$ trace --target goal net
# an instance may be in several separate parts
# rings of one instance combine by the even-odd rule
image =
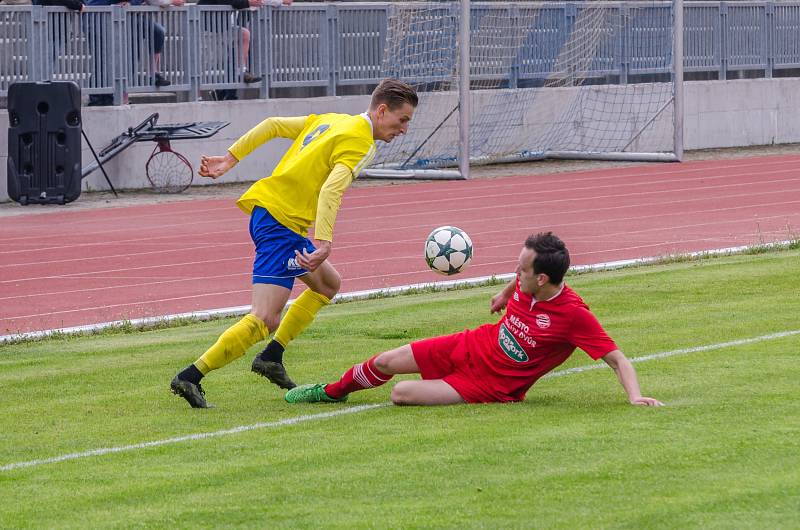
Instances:
[[[549,158],[581,158],[679,161],[682,154],[680,103],[681,67],[675,68],[676,41],[676,25],[682,24],[682,16],[676,17],[675,2],[616,3],[596,0],[562,3],[502,2],[469,2],[455,0],[434,2],[397,2],[389,7],[381,76],[398,78],[415,86],[421,99],[408,133],[381,147],[369,175],[403,177],[394,170],[404,170],[406,174],[437,178],[427,170],[459,166],[460,157],[468,156],[472,165]],[[465,40],[462,14],[469,6],[469,38]],[[469,44],[468,68],[460,68],[460,56]]]

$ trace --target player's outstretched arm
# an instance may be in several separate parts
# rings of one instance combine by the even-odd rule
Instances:
[[[229,152],[221,156],[201,156],[200,167],[198,173],[200,176],[215,179],[221,176],[231,168],[235,166],[239,161]]]
[[[491,313],[496,313],[502,311],[506,306],[508,301],[515,291],[517,281],[515,277],[497,294],[493,296],[490,302],[490,309]]]
[[[632,364],[620,350],[615,350],[601,357],[615,372],[620,382],[628,396],[629,402],[634,405],[651,406],[662,406],[663,403],[653,398],[642,396],[640,390],[635,370]]]
[[[228,150],[237,160],[242,160],[260,146],[275,138],[281,137],[294,140],[299,136],[305,126],[307,116],[302,116],[298,117],[270,117],[265,119],[260,123],[251,129],[230,146]]]

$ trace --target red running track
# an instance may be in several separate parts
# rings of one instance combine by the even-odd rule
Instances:
[[[588,264],[789,239],[800,226],[800,156],[782,156],[668,164],[654,164],[581,172],[468,181],[425,183],[350,189],[338,216],[332,261],[344,278],[342,292],[346,292],[442,280],[426,268],[422,255],[423,240],[434,226],[453,224],[467,231],[475,242],[475,260],[463,277],[474,277],[513,272],[520,244],[529,233],[551,229],[569,244],[574,264]],[[252,249],[245,217],[231,199],[204,200],[70,212],[68,208],[52,213],[11,217],[0,220],[0,335],[243,305],[249,304]]]

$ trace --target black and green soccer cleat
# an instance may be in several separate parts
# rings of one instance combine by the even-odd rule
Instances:
[[[324,390],[325,384],[310,384],[298,386],[288,391],[285,396],[285,400],[289,403],[303,403],[326,402],[343,402],[347,401],[347,396],[338,399],[329,396]]]
[[[205,393],[200,384],[195,384],[191,382],[175,376],[170,385],[171,391],[175,394],[185,399],[190,404],[192,408],[210,408],[214,407],[207,403],[204,397]]]
[[[283,389],[292,389],[297,386],[289,377],[283,364],[277,362],[264,360],[257,356],[253,360],[251,367],[252,371],[268,379],[269,381]]]

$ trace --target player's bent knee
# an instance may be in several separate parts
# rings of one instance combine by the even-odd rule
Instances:
[[[328,275],[325,279],[323,287],[324,292],[320,293],[328,297],[326,298],[332,299],[339,291],[341,287],[341,276],[335,271],[333,271],[333,274]]]
[[[324,270],[318,269],[312,273],[301,278],[307,286],[315,292],[331,300],[338,294],[341,284],[341,278],[337,271],[328,265]]]
[[[389,374],[393,373],[392,368],[391,356],[385,352],[375,357],[374,364],[377,369],[385,374]]]
[[[418,373],[419,369],[416,365],[410,345],[405,345],[398,348],[378,354],[374,360],[374,365],[377,369],[385,374],[389,374],[393,375],[403,373]]]
[[[323,287],[314,291],[317,293],[326,297],[327,299],[332,300],[338,293],[338,288],[331,288],[327,286],[323,286]]]

